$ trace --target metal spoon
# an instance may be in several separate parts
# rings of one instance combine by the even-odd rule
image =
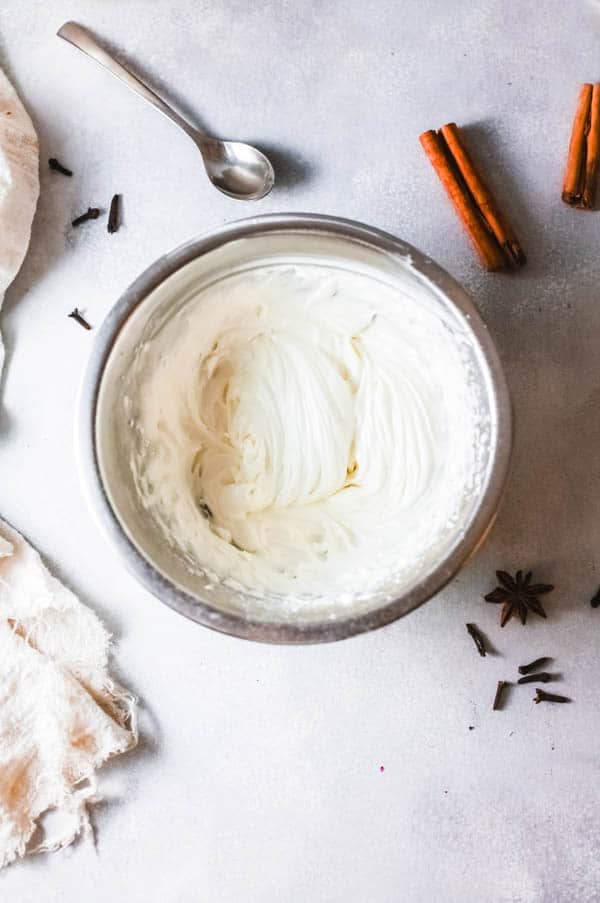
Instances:
[[[268,158],[256,148],[244,143],[219,140],[208,136],[199,131],[173,110],[139,78],[135,76],[98,44],[90,32],[76,23],[67,21],[57,32],[59,36],[99,63],[176,124],[192,139],[201,152],[208,177],[215,187],[228,196],[242,200],[260,199],[269,193],[274,183],[274,170]]]

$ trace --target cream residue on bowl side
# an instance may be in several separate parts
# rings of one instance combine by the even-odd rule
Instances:
[[[413,280],[394,285],[361,272],[326,265],[273,263],[230,276],[204,289],[168,319],[138,349],[125,383],[130,464],[141,502],[167,540],[192,568],[257,593],[268,592],[292,597],[348,599],[369,592],[396,574],[409,581],[434,562],[477,482],[478,441],[477,402],[461,337],[428,301],[428,287]]]

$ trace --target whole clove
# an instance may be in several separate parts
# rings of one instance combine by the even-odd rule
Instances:
[[[112,234],[118,231],[120,224],[120,201],[121,197],[119,194],[115,194],[112,199],[110,207],[107,230],[111,235]]]
[[[528,674],[537,669],[543,666],[552,660],[550,657],[541,657],[537,659],[526,665],[520,666],[518,669],[519,673],[524,675]]]
[[[525,684],[533,682],[539,682],[546,683],[553,680],[553,674],[546,672],[539,672],[541,673],[530,674],[520,678],[517,682],[519,684]]]
[[[72,312],[68,314],[68,317],[73,319],[83,327],[87,330],[91,330],[92,328],[88,321],[84,318],[76,307]]]
[[[97,208],[90,208],[86,212],[82,214],[75,218],[72,222],[72,227],[77,227],[82,224],[90,220],[93,220],[98,218],[100,214],[100,210]]]
[[[553,702],[560,703],[568,703],[572,701],[564,696],[547,692],[540,688],[536,688],[536,695],[534,698],[534,702],[537,704],[543,701]]]
[[[63,165],[55,158],[51,158],[48,160],[49,168],[66,176],[70,177],[73,175],[72,171]]]
[[[502,707],[503,700],[505,688],[508,686],[508,681],[498,681],[496,692],[493,703],[493,710],[500,710]]]
[[[486,653],[485,639],[475,624],[471,623],[467,623],[466,626],[468,632],[473,639],[479,655],[484,657]]]

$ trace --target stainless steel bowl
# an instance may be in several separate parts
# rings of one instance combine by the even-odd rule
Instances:
[[[82,483],[99,523],[131,572],[160,600],[195,622],[232,635],[267,642],[300,643],[333,641],[376,628],[403,616],[438,592],[479,548],[493,524],[507,476],[512,442],[511,408],[503,370],[489,333],[466,292],[439,266],[411,246],[382,231],[349,220],[306,214],[281,214],[241,220],[193,240],[158,260],[132,284],[110,312],[97,335],[82,387],[77,425]],[[190,572],[159,535],[139,505],[119,444],[119,432],[112,418],[119,399],[119,384],[149,316],[169,305],[174,288],[201,273],[204,281],[249,265],[265,251],[267,241],[271,253],[294,253],[295,257],[328,249],[351,260],[367,261],[389,273],[410,259],[417,280],[427,282],[442,310],[469,339],[471,365],[490,432],[481,486],[457,534],[434,566],[408,587],[384,586],[352,607],[322,612],[289,610],[283,605],[254,605],[252,595]]]

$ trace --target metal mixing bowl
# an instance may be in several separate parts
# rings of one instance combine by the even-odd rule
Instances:
[[[82,481],[87,496],[102,528],[131,572],[160,600],[197,623],[240,637],[269,642],[300,643],[332,641],[379,627],[405,615],[439,591],[482,544],[495,518],[508,472],[512,438],[510,402],[501,363],[486,327],[465,291],[433,261],[407,244],[379,230],[348,220],[305,214],[284,214],[259,217],[236,222],[196,239],[159,259],[134,282],[109,313],[97,336],[84,379],[77,423]],[[470,362],[490,437],[484,453],[483,479],[455,534],[437,562],[410,585],[401,587],[392,583],[350,605],[323,611],[292,609],[275,601],[258,604],[251,594],[190,571],[174,550],[169,547],[139,503],[121,441],[123,430],[114,417],[122,396],[123,376],[150,316],[164,313],[187,284],[205,284],[274,256],[301,258],[312,253],[328,253],[352,261],[359,260],[390,274],[410,257],[416,280],[427,283],[442,313],[468,338]]]

